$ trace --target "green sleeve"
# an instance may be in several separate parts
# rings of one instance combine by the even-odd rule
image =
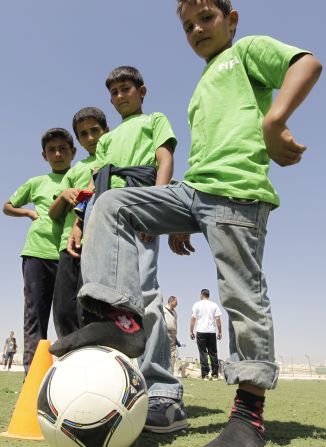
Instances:
[[[265,36],[258,36],[244,39],[242,40],[249,44],[244,55],[244,61],[248,75],[250,78],[254,79],[267,88],[278,89],[282,86],[283,81],[291,61],[293,57],[299,54],[304,54],[309,52],[283,43],[273,38]]]
[[[103,167],[106,163],[105,161],[106,159],[107,147],[108,145],[106,141],[103,140],[105,139],[100,139],[97,144],[96,151],[96,167],[99,169]]]
[[[31,199],[32,185],[33,185],[32,178],[18,188],[13,195],[9,198],[9,202],[15,207],[21,207],[29,203],[31,203]]]
[[[172,150],[174,151],[177,144],[177,140],[171,125],[169,121],[165,115],[160,113],[154,113],[153,116],[153,143],[155,151],[169,140]]]

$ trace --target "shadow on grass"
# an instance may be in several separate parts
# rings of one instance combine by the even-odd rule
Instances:
[[[277,444],[281,446],[285,446],[290,444],[292,440],[311,438],[326,440],[326,428],[317,427],[312,425],[306,425],[295,422],[266,421],[265,423],[268,439]]]
[[[187,416],[190,420],[194,418],[201,417],[203,417],[211,415],[215,415],[219,414],[224,413],[224,411],[214,408],[216,409],[204,407],[201,406],[187,405],[186,409],[187,411]]]
[[[280,446],[286,446],[291,444],[292,440],[304,440],[308,438],[313,438],[321,440],[326,440],[326,429],[325,429],[311,425],[306,425],[294,422],[267,421],[266,428],[268,440]],[[209,442],[215,438],[221,432],[225,425],[225,423],[216,423],[195,427],[189,426],[187,430],[185,430],[169,434],[157,434],[143,432],[140,437],[132,447],[157,447],[167,445],[171,445],[175,440],[188,437],[191,438],[192,435],[201,434],[212,434],[211,438],[206,441]],[[208,410],[208,413],[206,408],[198,407],[188,407],[188,417],[192,410],[192,417],[196,417],[203,414],[204,410],[208,414],[215,413],[216,415],[216,410]]]
[[[213,435],[221,431],[225,423],[210,424],[198,427],[191,427],[191,420],[195,419],[195,418],[208,416],[213,414],[216,415],[224,412],[221,410],[204,407],[188,405],[187,408],[187,415],[190,426],[185,430],[184,430],[169,434],[158,434],[147,432],[143,432],[138,440],[134,443],[132,447],[157,447],[172,444],[175,440],[180,438],[185,437],[191,436],[191,434],[211,434]]]

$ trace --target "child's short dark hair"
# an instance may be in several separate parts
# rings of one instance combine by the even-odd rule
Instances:
[[[233,9],[232,4],[230,0],[208,0],[212,3],[222,11],[225,17],[228,16],[232,9]],[[189,4],[196,5],[198,0],[177,0],[177,13],[181,18],[182,8],[186,3]]]
[[[107,129],[107,122],[106,117],[103,111],[95,107],[86,107],[81,109],[75,114],[73,118],[72,125],[74,132],[77,138],[78,138],[77,129],[77,124],[88,119],[95,119],[101,127],[103,130]]]
[[[117,82],[130,81],[134,83],[137,88],[138,88],[144,85],[143,79],[140,73],[136,68],[129,66],[120,66],[111,71],[107,78],[105,84],[109,91],[112,83]]]
[[[44,133],[41,139],[41,143],[43,150],[45,150],[45,146],[52,140],[56,138],[64,138],[71,148],[75,147],[74,146],[73,138],[72,136],[66,129],[62,128],[51,128]]]
[[[201,295],[203,295],[207,297],[211,296],[210,295],[210,293],[208,289],[202,289],[201,291]]]

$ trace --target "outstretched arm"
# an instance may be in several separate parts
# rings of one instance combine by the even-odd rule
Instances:
[[[31,209],[20,207],[14,207],[9,201],[4,204],[3,209],[4,214],[14,217],[27,217],[34,221],[35,220],[39,217],[36,211]]]
[[[303,101],[319,78],[322,68],[320,62],[313,56],[309,54],[305,54],[298,59],[289,67],[278,95],[274,101],[272,107],[266,115],[263,124],[263,129],[266,146],[269,157],[281,166],[288,166],[299,162],[306,147],[302,144],[297,143],[286,125],[286,122],[295,110]]]

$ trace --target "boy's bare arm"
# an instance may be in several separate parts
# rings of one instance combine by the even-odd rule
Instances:
[[[173,171],[173,151],[168,141],[165,144],[159,147],[156,151],[156,157],[158,165],[157,175],[156,180],[155,186],[167,185],[170,181],[172,177]],[[149,235],[142,232],[138,235],[142,241],[147,242],[154,240],[156,236]]]
[[[76,219],[68,239],[67,246],[67,250],[69,254],[76,258],[80,258],[81,248],[81,244],[83,232],[82,223],[79,219]]]
[[[291,132],[287,127],[286,122],[295,110],[303,101],[319,78],[322,68],[320,63],[313,55],[305,54],[293,63],[289,68],[287,72],[281,88],[271,108],[265,117],[263,124],[264,137],[268,154],[275,162],[281,166],[287,166],[295,164],[299,162],[306,147],[296,142]]]
[[[9,201],[4,204],[3,209],[4,214],[14,217],[27,217],[34,221],[35,220],[39,217],[36,211],[35,210],[21,207],[14,207]]]
[[[55,199],[50,208],[48,213],[51,219],[55,220],[60,218],[61,216],[66,214],[70,209],[76,205],[75,201],[80,189],[76,188],[70,188],[65,190]]]
[[[157,176],[155,185],[158,186],[163,185],[167,185],[170,181],[172,177],[173,173],[173,151],[168,141],[156,150],[156,157],[158,164]]]

